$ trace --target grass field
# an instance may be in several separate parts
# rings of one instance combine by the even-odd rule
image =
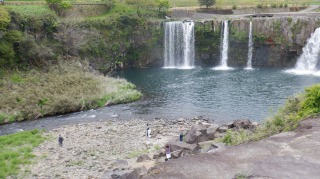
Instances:
[[[45,139],[40,131],[36,130],[31,131],[27,131],[21,132],[15,134],[0,136],[0,178],[6,178],[9,176],[15,175],[19,173],[20,165],[23,165],[31,163],[31,160],[35,157],[32,153],[32,149],[42,143]]]
[[[11,9],[11,10],[19,13],[23,15],[30,16],[41,16],[45,14],[54,14],[54,12],[49,9],[47,5],[27,5],[19,6],[13,5],[9,5],[4,7],[7,7],[5,8]]]

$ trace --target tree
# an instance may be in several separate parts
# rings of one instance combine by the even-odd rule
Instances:
[[[157,8],[158,6],[158,10],[161,11],[163,9],[169,8],[169,1],[167,0],[157,0],[155,1]]]
[[[207,9],[208,7],[209,9],[209,7],[214,5],[216,2],[216,0],[198,0],[198,1],[200,5],[201,6],[205,5]]]
[[[6,9],[5,9],[1,7],[0,10],[0,31],[5,31],[7,26],[10,22],[10,18],[9,14]]]

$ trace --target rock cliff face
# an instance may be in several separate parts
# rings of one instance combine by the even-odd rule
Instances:
[[[229,42],[228,65],[233,66],[245,66],[247,62],[248,44],[249,24],[252,19],[253,25],[253,39],[254,43],[253,48],[253,67],[293,67],[297,58],[302,53],[302,48],[316,28],[320,27],[320,18],[304,17],[280,17],[278,18],[258,18],[250,19],[250,18],[231,20],[229,22]],[[200,21],[196,23],[196,60],[198,64],[216,65],[219,64],[220,58],[220,52],[221,30],[221,20],[210,20],[208,21]]]
[[[246,18],[229,20],[229,40],[228,63],[229,66],[239,67],[246,66],[247,61],[249,25],[251,20],[253,24],[253,59],[252,61],[253,67],[293,67],[297,59],[302,52],[303,47],[316,28],[320,27],[320,17],[273,17],[271,18]],[[220,61],[220,42],[222,41],[221,30],[222,32],[221,26],[223,19],[215,19],[211,20],[199,20],[195,22],[195,46],[196,54],[195,61],[196,65],[213,66],[218,65]],[[164,31],[162,26],[158,25],[159,37],[158,44],[149,50],[149,58],[139,62],[145,66],[161,66],[163,63],[163,43]]]

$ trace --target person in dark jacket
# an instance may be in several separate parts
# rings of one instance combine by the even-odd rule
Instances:
[[[64,138],[60,135],[59,134],[58,142],[60,147],[62,147]]]

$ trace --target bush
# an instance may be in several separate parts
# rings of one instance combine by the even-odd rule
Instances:
[[[271,7],[273,8],[277,8],[277,5],[276,4],[272,4]]]
[[[283,4],[281,4],[280,3],[279,8],[283,8]]]
[[[0,31],[5,31],[7,26],[10,22],[10,18],[9,14],[7,10],[1,7],[0,8]]]
[[[236,10],[237,8],[236,4],[235,6],[234,4],[232,7],[233,10]]]
[[[261,4],[257,4],[257,8],[261,9],[262,7],[262,5]]]
[[[287,8],[288,6],[288,4],[284,4],[284,7]]]

